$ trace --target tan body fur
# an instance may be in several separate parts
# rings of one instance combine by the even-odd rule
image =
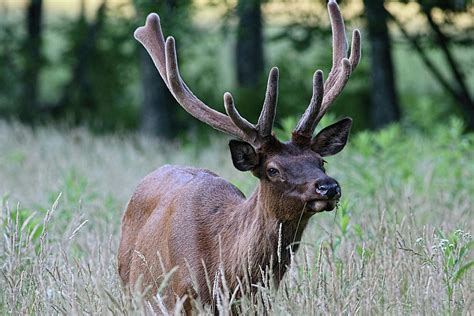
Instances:
[[[260,187],[248,201],[237,188],[208,170],[171,166],[163,166],[149,175],[139,184],[128,205],[123,217],[122,230],[122,237],[119,249],[119,273],[122,281],[132,287],[142,275],[142,284],[151,285],[150,294],[155,294],[161,280],[162,272],[159,253],[166,272],[171,271],[173,267],[179,267],[171,279],[167,293],[167,304],[172,305],[177,297],[198,294],[204,303],[211,303],[212,299],[206,279],[204,264],[210,280],[214,283],[220,263],[224,267],[227,286],[234,288],[237,284],[237,278],[244,280],[242,268],[250,263],[253,268],[250,277],[254,283],[260,277],[260,268],[268,265],[273,261],[275,275],[283,276],[289,256],[284,244],[281,256],[283,262],[278,263],[276,252],[278,240],[279,222],[258,200]],[[287,244],[299,240],[308,217],[302,216],[299,230],[281,241]],[[292,226],[297,224],[290,220],[282,229],[295,231]],[[198,293],[193,293],[191,273],[197,282]]]

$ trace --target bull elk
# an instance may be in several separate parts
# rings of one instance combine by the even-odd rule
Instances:
[[[223,94],[226,115],[212,109],[195,96],[182,79],[178,67],[174,38],[170,36],[164,41],[158,14],[148,15],[145,26],[136,29],[134,36],[147,50],[166,85],[179,104],[191,115],[214,128],[238,138],[229,142],[233,165],[240,171],[249,171],[260,180],[258,186],[250,197],[246,198],[235,186],[208,170],[167,165],[157,169],[142,180],[129,201],[122,220],[122,232],[118,255],[118,271],[123,284],[133,289],[137,282],[152,295],[156,293],[166,273],[174,269],[163,293],[166,308],[173,308],[178,298],[199,298],[203,303],[214,304],[214,297],[207,281],[220,283],[219,277],[224,279],[228,288],[235,289],[246,279],[252,284],[261,282],[262,271],[272,271],[275,284],[280,283],[310,217],[316,213],[333,210],[341,196],[341,190],[337,181],[325,174],[323,157],[339,153],[346,144],[352,123],[351,118],[345,118],[325,128],[313,137],[315,127],[344,87],[360,60],[360,32],[353,30],[350,56],[347,58],[347,46],[344,22],[335,0],[329,0],[328,7],[332,30],[333,62],[327,80],[323,80],[322,71],[316,70],[313,79],[313,93],[310,103],[294,130],[290,142],[280,142],[272,133],[278,94],[278,68],[272,68],[269,74],[264,104],[257,124],[252,124],[239,114],[230,93]],[[187,312],[192,308],[192,299],[188,299],[183,306]]]

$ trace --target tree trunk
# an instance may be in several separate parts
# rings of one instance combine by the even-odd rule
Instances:
[[[142,102],[140,124],[140,130],[144,133],[150,135],[155,135],[162,138],[169,139],[173,138],[176,134],[177,125],[176,118],[176,110],[179,105],[176,102],[160,76],[152,60],[145,49],[141,46],[140,51],[140,71],[142,95]]]
[[[373,128],[380,128],[386,125],[399,120],[400,116],[400,112],[394,78],[394,71],[391,53],[391,44],[387,26],[387,14],[384,7],[384,1],[376,0],[364,0],[366,19],[367,17],[371,56],[370,60],[371,64],[371,119]]]
[[[464,114],[465,119],[469,129],[474,131],[474,101],[470,94],[469,90],[466,83],[465,75],[463,72],[462,65],[455,58],[450,48],[450,38],[444,33],[442,31],[439,25],[435,23],[431,14],[431,9],[424,7],[422,7],[429,24],[436,36],[436,41],[444,55],[447,63],[452,74],[452,85],[456,86],[453,90],[455,91],[455,98],[458,102]]]
[[[237,34],[236,56],[237,76],[239,86],[246,87],[254,86],[258,83],[264,67],[262,25],[262,19],[261,15],[260,0],[239,0],[237,8],[239,19]]]
[[[104,26],[106,17],[106,0],[103,0],[97,10],[94,22],[87,22],[85,14],[85,0],[81,0],[81,9],[75,28],[84,30],[84,34],[79,37],[75,36],[74,51],[73,49],[74,62],[70,70],[71,74],[71,78],[64,86],[60,97],[55,103],[41,108],[47,110],[55,119],[67,114],[73,113],[74,124],[79,124],[83,119],[81,113],[88,111],[92,113],[97,107],[97,101],[94,93],[93,84],[91,78],[91,63],[98,50],[97,43]]]
[[[27,10],[26,23],[27,21],[27,37],[24,47],[26,59],[24,75],[24,86],[22,108],[20,115],[20,119],[27,121],[32,121],[34,114],[38,109],[38,79],[42,61],[41,60],[42,27],[42,0],[30,0]]]
[[[179,106],[169,91],[159,74],[151,58],[144,48],[140,45],[139,50],[140,74],[142,97],[141,103],[140,126],[141,133],[157,136],[166,139],[170,139],[176,136],[178,131],[178,124],[176,114]],[[139,13],[141,23],[144,23],[147,13],[154,11],[159,12],[163,27],[166,29],[173,29],[167,21],[173,21],[173,15],[177,8],[177,0],[168,0],[162,1],[148,0],[146,1],[135,1],[136,8]]]
[[[462,72],[462,66],[454,58],[454,56],[448,47],[449,39],[446,35],[442,33],[440,28],[433,20],[430,15],[430,12],[425,9],[424,12],[431,27],[437,36],[439,45],[440,45],[451,71],[453,79],[443,74],[437,63],[433,62],[428,55],[425,48],[420,43],[417,37],[409,34],[409,33],[402,23],[394,16],[389,14],[390,19],[395,22],[402,33],[417,53],[427,69],[438,82],[450,95],[463,112],[466,123],[469,130],[474,130],[474,101],[470,95],[469,91],[465,82],[465,78]]]

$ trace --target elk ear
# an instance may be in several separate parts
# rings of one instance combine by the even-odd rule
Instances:
[[[320,154],[322,157],[336,154],[342,150],[346,144],[350,131],[352,124],[352,118],[345,118],[325,128],[318,133],[313,139],[311,145],[311,149]]]
[[[253,169],[258,166],[259,161],[259,157],[255,150],[249,143],[241,141],[234,140],[230,140],[229,145],[231,153],[233,163],[236,168],[241,171],[248,171]]]

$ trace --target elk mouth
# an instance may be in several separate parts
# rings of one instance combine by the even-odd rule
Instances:
[[[336,206],[339,200],[338,198],[336,199],[315,199],[311,200],[306,203],[306,212],[313,214],[316,213],[327,211],[333,211]]]

